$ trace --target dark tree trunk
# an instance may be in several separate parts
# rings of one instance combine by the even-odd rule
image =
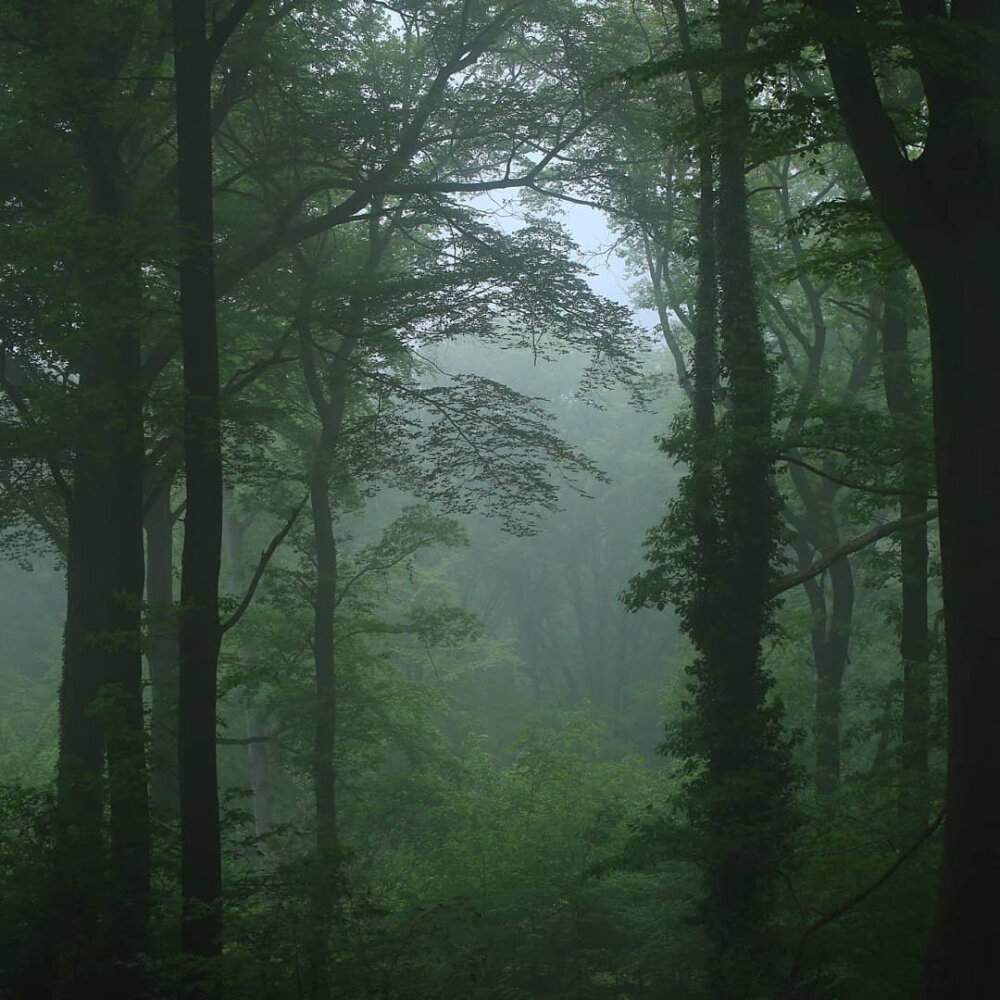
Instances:
[[[997,751],[996,705],[1000,702],[1000,678],[993,620],[1000,599],[995,571],[1000,555],[1000,536],[994,522],[996,497],[1000,494],[1000,463],[983,453],[982,437],[1000,418],[995,376],[1000,360],[1000,302],[995,263],[1000,236],[1000,135],[996,110],[1000,101],[1000,9],[994,4],[900,4],[904,18],[923,22],[904,38],[923,85],[928,115],[923,151],[914,160],[901,150],[897,131],[883,104],[859,9],[841,0],[811,0],[822,15],[823,45],[849,138],[883,220],[917,270],[926,299],[931,341],[935,444],[947,654],[948,754],[945,833],[939,900],[921,995],[926,1000],[970,1000],[995,993],[996,955],[1000,947],[1000,849],[1000,755]],[[924,40],[933,39],[933,51],[923,50]]]
[[[316,845],[319,872],[311,891],[310,987],[313,1000],[326,1000],[330,995],[328,937],[339,894],[340,865],[336,784],[337,687],[335,632],[338,570],[334,507],[331,485],[346,402],[349,358],[357,342],[357,336],[343,337],[331,363],[328,378],[320,380],[308,334],[302,335],[300,350],[311,398],[320,418],[321,430],[310,473],[310,493],[316,561],[313,638],[316,702],[312,771],[316,818]]]
[[[699,265],[693,381],[694,436],[691,442],[674,436],[664,444],[669,454],[689,459],[691,472],[682,483],[682,501],[646,538],[650,570],[633,579],[626,600],[631,607],[676,605],[698,655],[688,671],[692,710],[687,726],[668,737],[662,749],[697,761],[696,774],[686,783],[684,802],[693,829],[705,886],[699,915],[706,934],[708,993],[729,1000],[768,995],[775,984],[776,940],[772,922],[772,900],[795,818],[788,739],[782,733],[780,705],[767,703],[771,681],[762,664],[762,644],[772,617],[772,560],[777,532],[777,497],[772,484],[776,449],[772,427],[773,375],[760,322],[751,252],[744,157],[749,133],[749,110],[742,68],[756,8],[735,0],[721,0],[718,10],[725,69],[721,81],[721,119],[704,132],[698,159],[701,185]],[[684,0],[675,0],[682,46],[691,51]],[[697,78],[692,71],[689,79],[697,116],[708,126]],[[718,208],[713,214],[713,142],[718,153]],[[724,416],[716,418],[721,376],[726,376]],[[716,287],[720,338],[716,340]]]
[[[832,606],[829,620],[814,621],[812,643],[816,673],[815,724],[815,759],[816,763],[815,786],[819,796],[833,795],[839,788],[841,773],[841,736],[840,731],[843,679],[847,663],[854,601],[854,581],[849,561],[845,559],[832,565],[829,572],[832,592]]]
[[[216,996],[221,990],[215,961],[222,949],[222,874],[216,752],[217,667],[221,638],[218,595],[222,536],[222,475],[220,433],[218,338],[215,292],[211,96],[211,59],[205,33],[206,6],[202,0],[174,0],[172,8],[176,85],[179,216],[181,229],[180,324],[184,379],[184,464],[186,500],[179,620],[179,680],[178,703],[182,902],[181,944],[184,954],[198,961],[191,966],[190,992],[196,996]]]
[[[97,121],[79,130],[90,187],[90,207],[101,236],[81,266],[86,341],[74,361],[78,370],[77,415],[67,557],[67,609],[60,707],[57,857],[61,915],[66,932],[61,951],[77,990],[90,988],[76,978],[83,968],[109,962],[101,980],[114,995],[125,995],[137,985],[126,971],[144,940],[148,921],[149,829],[143,725],[140,617],[144,573],[142,535],[142,487],[144,460],[139,328],[141,284],[137,260],[124,235],[108,241],[106,229],[127,220],[124,174],[115,146]],[[110,866],[106,868],[102,848],[103,756],[107,751],[111,849]],[[105,891],[108,909],[103,942],[95,939]]]
[[[930,711],[928,602],[928,545],[926,524],[919,524],[900,531],[901,620],[899,649],[903,665],[902,746],[901,762],[904,773],[903,800],[918,796],[912,805],[919,810],[928,767],[928,730]],[[889,278],[883,320],[883,378],[888,409],[896,424],[903,448],[901,486],[900,517],[926,512],[930,473],[929,459],[913,449],[919,446],[920,401],[914,387],[908,344],[908,325],[904,309],[906,290],[904,274],[896,273]],[[904,812],[909,812],[906,802],[900,801]]]
[[[694,814],[706,842],[704,919],[709,945],[709,985],[712,996],[732,998],[761,996],[772,986],[776,957],[770,908],[791,815],[785,807],[790,779],[778,714],[765,703],[770,683],[761,663],[761,647],[770,617],[771,564],[776,536],[777,499],[772,484],[775,448],[772,429],[773,377],[761,330],[752,262],[745,181],[745,151],[750,124],[744,78],[738,67],[747,45],[751,12],[746,4],[728,0],[719,4],[722,48],[731,68],[721,77],[721,126],[718,143],[719,196],[715,230],[720,286],[720,366],[727,376],[727,413],[718,430],[722,503],[716,503],[720,528],[718,547],[709,546],[702,572],[706,612],[694,637],[701,656],[695,668],[698,721],[703,733],[705,766]],[[697,358],[695,374],[695,424],[708,423],[708,399],[699,391]],[[693,515],[713,530],[706,511],[696,509]]]
[[[764,710],[768,685],[761,667],[761,644],[768,615],[770,566],[774,543],[776,502],[772,487],[773,461],[771,417],[773,386],[759,321],[748,226],[744,155],[748,124],[744,78],[733,70],[723,75],[721,89],[723,123],[719,143],[719,204],[716,229],[720,280],[721,362],[728,376],[728,407],[722,472],[727,491],[722,513],[725,548],[718,578],[705,580],[719,595],[707,650],[706,683],[698,701],[708,741],[706,827],[717,839],[716,855],[706,868],[706,920],[712,958],[708,969],[713,997],[758,997],[773,974],[774,951],[769,931],[771,883],[776,873],[770,846],[753,829],[773,808],[768,723]],[[746,49],[746,5],[731,1],[719,4],[723,50],[734,60]]]
[[[719,387],[718,340],[718,284],[716,234],[715,147],[710,137],[703,91],[697,75],[692,69],[687,75],[694,109],[702,134],[698,150],[699,193],[698,210],[698,262],[695,313],[693,320],[694,341],[691,398],[693,407],[695,440],[691,463],[693,516],[695,533],[707,576],[711,576],[717,542],[715,470],[717,462],[715,410]],[[685,0],[673,0],[683,47],[689,53],[692,49]]]
[[[924,996],[940,1000],[969,1000],[988,995],[995,987],[995,957],[1000,947],[1000,919],[995,902],[1000,894],[1000,783],[1000,753],[997,749],[996,705],[1000,704],[1000,666],[995,650],[996,583],[994,570],[1000,559],[1000,536],[994,522],[996,496],[1000,496],[1000,462],[983,450],[982,434],[999,418],[995,380],[1000,362],[1000,300],[995,271],[995,249],[1000,243],[1000,226],[984,224],[942,241],[941,250],[950,254],[933,268],[920,268],[930,319],[935,415],[935,438],[948,669],[948,754],[945,833],[941,888]]]
[[[803,582],[812,616],[810,632],[816,683],[814,718],[814,784],[817,794],[822,798],[835,794],[839,790],[841,773],[841,744],[842,686],[848,660],[855,596],[853,572],[849,560],[836,561],[829,569],[830,601],[823,585],[816,578]],[[817,490],[807,481],[804,470],[793,465],[790,472],[806,509],[801,536],[794,544],[802,567],[811,564],[815,552],[834,552],[841,544],[834,505],[837,486],[826,480]]]
[[[150,622],[146,651],[151,691],[150,737],[151,741],[151,804],[154,811],[163,819],[179,820],[180,812],[177,766],[177,694],[178,672],[177,623],[173,584],[173,514],[171,509],[169,485],[163,485],[156,494],[146,516],[146,588]]]

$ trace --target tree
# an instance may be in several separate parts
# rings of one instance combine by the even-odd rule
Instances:
[[[710,217],[703,200],[701,240],[708,236],[716,254],[701,254],[693,372],[693,433],[666,443],[665,450],[689,461],[690,473],[672,513],[647,536],[647,559],[653,566],[632,581],[626,600],[630,606],[677,604],[684,629],[695,643],[696,660],[689,669],[692,714],[681,737],[665,745],[688,758],[691,772],[684,805],[700,843],[698,854],[706,885],[700,913],[709,943],[708,976],[711,996],[760,997],[773,989],[778,946],[773,933],[773,900],[796,814],[791,799],[794,780],[787,737],[782,733],[781,706],[767,697],[773,682],[762,666],[762,647],[773,613],[771,590],[778,507],[772,480],[776,452],[773,430],[774,378],[761,327],[751,252],[745,173],[750,120],[743,63],[757,11],[753,4],[720,3],[718,18],[721,60],[719,121],[713,143],[718,173],[717,207]],[[713,193],[703,157],[702,199]],[[714,325],[715,287],[718,291],[718,333]],[[725,411],[716,418],[717,399],[725,398]]]
[[[219,958],[222,948],[222,874],[216,753],[217,666],[222,633],[219,617],[219,577],[221,564],[223,479],[222,469],[218,330],[215,291],[212,72],[223,45],[247,12],[253,0],[236,0],[224,19],[207,35],[206,8],[199,0],[174,0],[171,7],[175,74],[180,241],[180,336],[184,381],[183,451],[186,504],[178,635],[178,741],[181,833],[182,951],[200,961]],[[193,970],[193,995],[210,997],[218,994],[218,971],[205,964]]]
[[[996,422],[997,408],[991,373],[996,369],[1000,341],[994,334],[997,311],[993,257],[1000,231],[1000,147],[996,125],[998,94],[995,67],[1000,56],[1000,17],[994,5],[908,2],[879,10],[870,26],[855,4],[838,0],[810,2],[848,136],[882,219],[916,269],[926,299],[931,341],[936,466],[939,492],[948,689],[948,761],[945,830],[940,892],[922,997],[979,997],[992,988],[994,956],[1000,937],[994,902],[1000,889],[1000,802],[982,790],[995,787],[1000,777],[992,707],[1000,696],[1000,673],[994,667],[991,618],[997,589],[989,573],[1000,552],[989,512],[1000,485],[1000,465],[982,460],[978,434]],[[901,133],[880,90],[876,64],[882,53],[873,28],[890,27],[889,37],[906,55],[923,92],[925,113],[917,134]]]

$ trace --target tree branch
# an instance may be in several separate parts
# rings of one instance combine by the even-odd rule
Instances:
[[[246,592],[243,598],[233,614],[222,623],[220,630],[224,633],[236,625],[248,608],[270,560],[281,543],[291,530],[299,514],[305,505],[309,497],[308,492],[293,510],[288,519],[266,548],[262,553],[256,569]]]
[[[862,485],[833,475],[799,458],[785,454],[778,455],[778,460],[797,465],[830,482],[852,489],[871,494],[896,497],[901,496],[912,496],[935,500],[938,496],[928,493],[893,489]]]
[[[873,529],[850,540],[808,567],[780,578],[772,585],[771,596],[774,597],[819,575],[837,561],[863,549],[881,539],[904,529],[928,522],[938,517],[939,511],[936,506],[923,512],[898,519]]]
[[[206,42],[206,56],[209,61],[209,65],[213,66],[220,56],[226,43],[243,20],[256,0],[234,0],[228,12],[220,19],[215,21],[211,33]]]
[[[797,981],[807,941],[814,933],[837,919],[870,896],[889,880],[941,826],[945,816],[943,807],[933,821],[914,843],[896,859],[890,867],[877,879],[867,887],[809,925],[800,936],[786,989],[786,996],[791,997]]]
[[[863,173],[874,197],[894,223],[903,223],[917,201],[916,174],[901,149],[893,124],[880,97],[871,55],[864,40],[864,28],[857,4],[850,0],[808,0],[809,5],[818,15],[818,26],[827,62],[849,138]]]

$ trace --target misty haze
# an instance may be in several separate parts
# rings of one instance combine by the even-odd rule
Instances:
[[[1000,666],[996,652],[999,469],[988,428],[999,426],[1000,14],[991,4],[786,0],[348,0],[0,0],[0,1000],[984,1000],[995,995],[1000,928]]]

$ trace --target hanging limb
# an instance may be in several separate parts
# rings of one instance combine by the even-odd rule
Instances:
[[[806,568],[780,578],[772,585],[771,596],[774,597],[819,575],[837,561],[865,548],[882,538],[906,528],[930,521],[938,517],[938,507],[933,507],[925,511],[889,522],[853,538]]]
[[[873,894],[883,885],[915,854],[920,847],[930,839],[943,823],[945,812],[943,806],[932,822],[912,845],[899,855],[884,873],[867,887],[845,901],[829,912],[818,918],[805,929],[799,938],[785,993],[786,998],[791,998],[800,972],[806,944],[811,936],[816,932],[839,918]]]
[[[293,510],[283,526],[273,538],[267,547],[261,554],[259,562],[245,594],[234,612],[221,624],[221,631],[225,633],[237,624],[250,605],[267,566],[275,552],[292,528],[298,516],[308,499],[308,492]]]

